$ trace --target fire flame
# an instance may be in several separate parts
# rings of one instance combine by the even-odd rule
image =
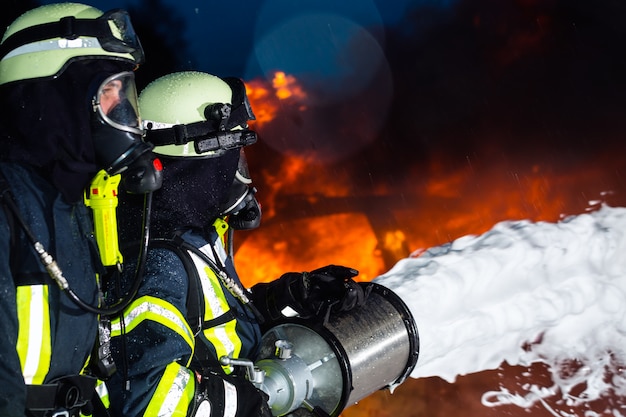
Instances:
[[[282,101],[298,102],[300,111],[307,110],[302,101],[306,98],[306,94],[293,75],[288,75],[281,71],[276,71],[270,85],[259,79],[253,80],[246,83],[246,92],[254,112],[256,120],[250,124],[258,129],[267,123],[275,119],[280,107]]]
[[[260,185],[258,198],[263,208],[263,222],[258,230],[237,233],[235,237],[239,242],[235,258],[237,268],[246,286],[269,281],[288,271],[304,271],[333,263],[359,268],[359,280],[368,281],[388,270],[396,261],[409,256],[418,256],[424,250],[468,234],[482,234],[499,222],[508,220],[553,221],[599,208],[601,204],[626,206],[626,190],[619,173],[624,168],[618,152],[607,147],[588,155],[576,167],[540,159],[528,164],[511,157],[517,163],[501,162],[504,149],[485,150],[483,154],[469,157],[462,163],[447,160],[446,155],[432,156],[429,167],[410,168],[403,178],[396,178],[394,184],[373,187],[368,195],[355,195],[349,172],[339,173],[305,157],[293,155],[282,156],[279,164],[270,169],[262,166],[253,176]],[[457,415],[463,403],[463,415],[498,416],[504,409],[487,409],[480,404],[480,395],[506,378],[518,380],[529,373],[535,379],[546,378],[547,372],[536,365],[527,369],[514,369],[504,366],[500,369],[462,377],[453,385],[437,379],[408,380],[394,392],[393,402],[388,391],[377,393],[342,412],[344,417],[360,416],[423,415],[436,416]],[[257,118],[252,125],[262,133],[264,126],[276,120],[282,105],[296,106],[301,111],[306,111],[306,93],[293,76],[277,71],[271,83],[256,80],[248,82],[248,95]],[[544,409],[523,410],[511,407],[504,410],[508,415],[551,415]],[[435,398],[441,399],[436,410],[428,404]],[[412,399],[418,397],[425,400],[417,407]],[[245,151],[254,157],[255,148]]]

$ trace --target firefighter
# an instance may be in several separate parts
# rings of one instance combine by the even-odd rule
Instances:
[[[105,13],[93,7],[76,3],[59,3],[34,8],[19,17],[6,29],[0,45],[0,155],[0,316],[0,416],[76,416],[82,413],[107,414],[94,392],[104,386],[96,378],[103,378],[101,365],[110,358],[91,354],[98,337],[100,304],[98,275],[101,271],[90,215],[83,201],[85,189],[96,173],[103,169],[110,175],[129,172],[127,189],[142,192],[143,179],[151,178],[158,189],[160,174],[150,147],[142,141],[142,126],[138,116],[133,70],[143,62],[143,52],[126,11],[115,10]],[[93,367],[87,362],[94,357]]]
[[[242,81],[236,78],[222,78],[201,72],[187,71],[167,75],[152,82],[141,92],[139,102],[148,142],[152,143],[163,164],[163,187],[154,193],[150,221],[151,242],[142,283],[135,301],[112,326],[113,350],[119,372],[109,382],[112,407],[123,416],[157,415],[157,409],[164,416],[270,416],[267,396],[255,388],[237,369],[220,365],[219,357],[254,358],[259,347],[262,327],[269,325],[288,311],[305,316],[322,313],[326,308],[349,309],[364,301],[363,290],[352,279],[358,271],[340,266],[329,266],[310,273],[289,273],[269,284],[260,284],[249,291],[242,286],[233,264],[232,253],[232,230],[250,229],[259,226],[261,213],[247,168],[243,147],[256,142],[256,134],[248,128],[248,121],[254,118]],[[120,231],[126,241],[137,240],[139,219],[133,217],[142,201],[124,193],[120,200]]]

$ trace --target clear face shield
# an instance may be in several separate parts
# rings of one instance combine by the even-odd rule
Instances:
[[[98,161],[110,175],[124,173],[123,180],[128,191],[135,193],[142,193],[160,188],[162,181],[162,175],[160,163],[152,153],[152,146],[144,142],[142,138],[144,133],[139,115],[137,95],[133,72],[125,71],[108,77],[102,81],[93,98],[92,135]]]
[[[133,72],[128,71],[113,75],[105,79],[98,89],[94,102],[94,107],[104,122],[117,129],[143,136],[144,132],[138,110],[138,100],[134,76]]]

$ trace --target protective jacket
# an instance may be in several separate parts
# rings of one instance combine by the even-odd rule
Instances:
[[[141,286],[135,301],[112,324],[112,347],[118,370],[108,383],[111,394],[111,406],[118,414],[126,416],[184,416],[193,414],[198,395],[200,378],[209,374],[227,376],[233,369],[221,367],[217,359],[224,356],[253,358],[262,336],[254,315],[244,304],[238,290],[243,288],[236,273],[230,257],[225,253],[223,236],[228,225],[222,220],[218,220],[207,238],[196,232],[188,231],[171,240],[160,239],[151,241]],[[233,394],[234,390],[225,388],[202,391],[214,406],[212,416],[221,414],[216,408],[235,410],[242,399]],[[134,265],[129,263],[125,268],[125,288],[134,271]],[[124,255],[127,261],[134,258]]]
[[[36,410],[25,411],[28,404],[33,407],[33,399],[40,400],[33,408],[50,406],[56,399],[50,390],[35,390],[31,387],[54,383],[61,378],[78,375],[85,367],[95,341],[98,328],[98,315],[83,311],[72,302],[52,280],[40,261],[24,232],[7,211],[0,209],[0,318],[0,401],[0,413],[3,417],[44,415]],[[92,258],[96,249],[93,239],[91,221],[86,207],[81,203],[69,204],[51,184],[30,169],[15,163],[0,163],[0,171],[7,181],[21,216],[37,239],[54,258],[73,291],[80,297],[93,305],[97,304],[98,285]],[[80,394],[89,397],[93,391]]]

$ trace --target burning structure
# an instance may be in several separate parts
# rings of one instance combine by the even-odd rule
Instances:
[[[248,84],[261,141],[247,152],[265,215],[261,229],[236,236],[236,261],[241,277],[249,283],[272,279],[287,270],[306,270],[328,263],[342,263],[361,269],[361,280],[368,281],[390,269],[396,261],[465,235],[483,233],[502,220],[558,221],[566,216],[598,209],[601,205],[626,206],[624,121],[626,89],[626,62],[621,54],[626,34],[617,22],[626,16],[622,6],[607,1],[594,4],[549,0],[514,0],[503,2],[481,0],[453,2],[453,9],[420,8],[408,20],[404,32],[389,33],[385,50],[392,81],[384,68],[373,78],[369,88],[345,102],[320,105],[302,79],[277,71],[270,81],[250,80]],[[460,377],[454,385],[435,379],[407,381],[394,395],[398,400],[389,405],[387,392],[372,396],[344,412],[345,416],[376,415],[434,416],[455,414],[462,408],[467,415],[501,415],[502,409],[488,409],[480,404],[481,395],[503,381],[550,378],[542,365],[521,369],[503,364],[501,369]],[[402,410],[402,396],[421,399]],[[507,415],[527,415],[527,409],[506,408]],[[532,415],[554,415],[539,406]],[[385,102],[385,90],[391,88],[394,98]]]

